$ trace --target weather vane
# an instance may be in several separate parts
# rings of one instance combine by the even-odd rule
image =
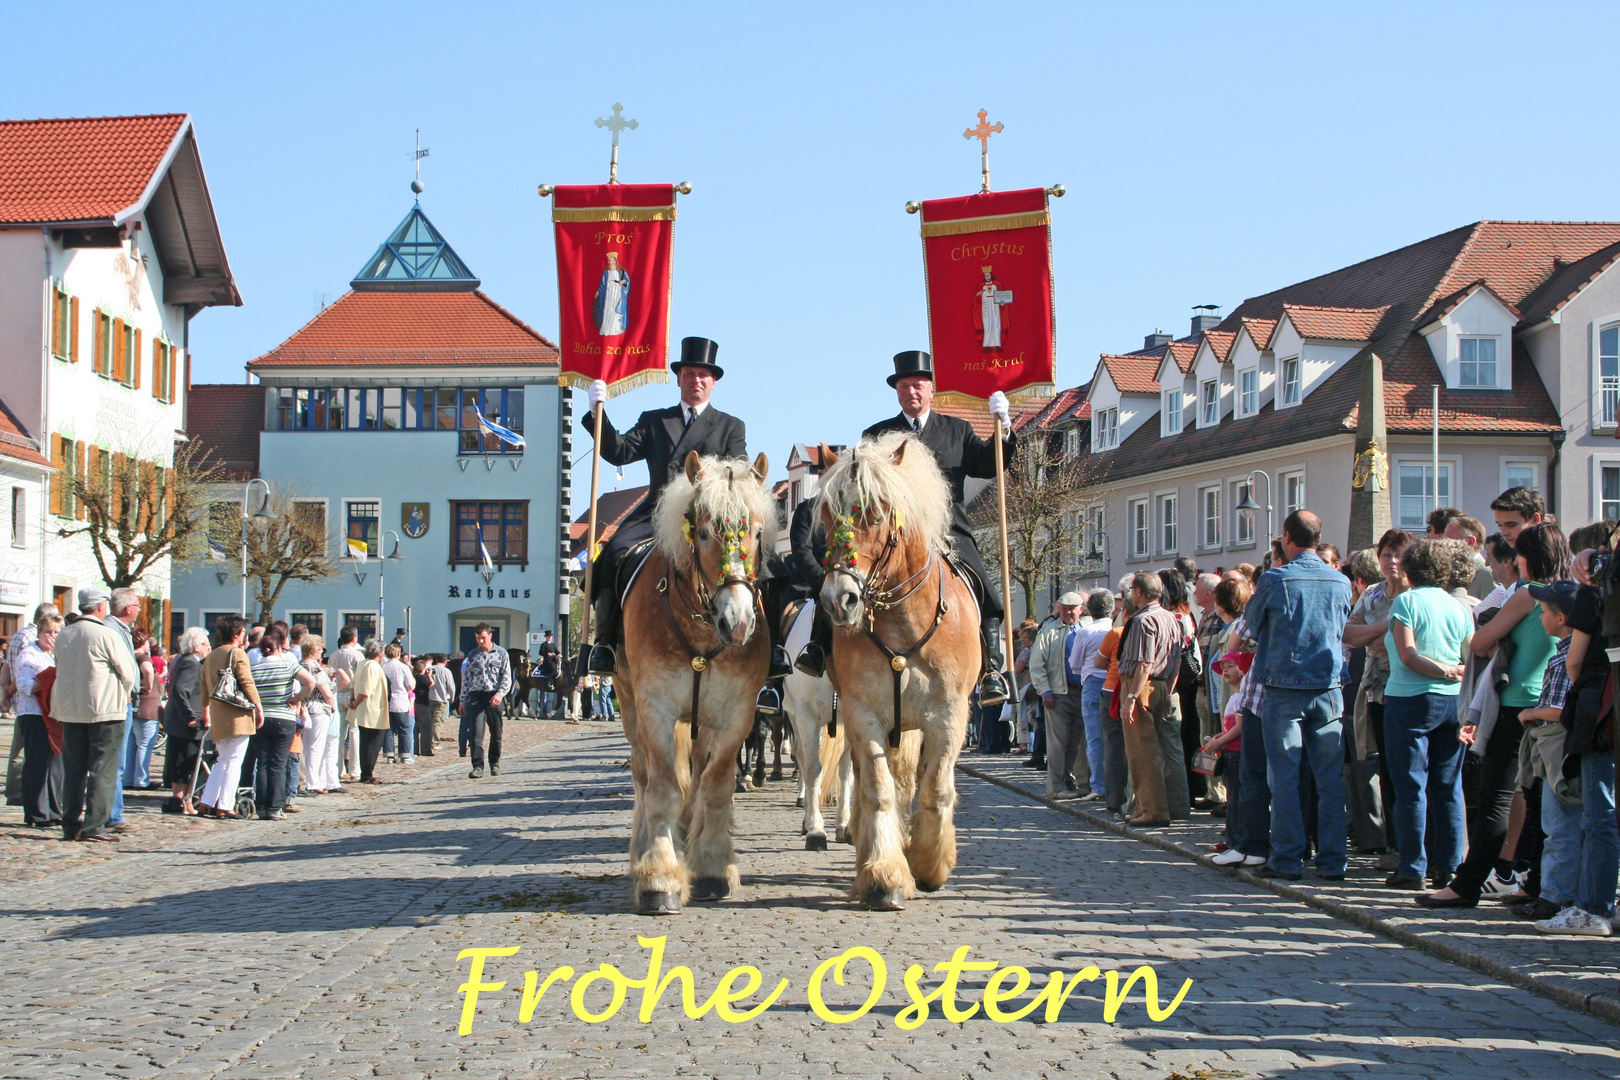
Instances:
[[[610,118],[597,117],[594,124],[600,128],[608,128],[612,134],[612,143],[609,184],[618,184],[617,176],[619,143],[620,133],[625,130],[636,130],[639,125],[636,120],[624,118],[622,104],[614,103]]]
[[[982,194],[991,192],[988,156],[988,142],[991,136],[1004,130],[1003,124],[999,121],[991,125],[987,120],[987,110],[981,109],[977,113],[979,122],[976,126],[964,131],[964,139],[978,139],[981,143]]]
[[[420,142],[420,129],[416,129],[416,148],[413,154],[413,160],[415,168],[415,177],[411,185],[411,190],[418,196],[424,191],[424,187],[420,180],[420,160],[430,155],[429,150],[421,147]]]

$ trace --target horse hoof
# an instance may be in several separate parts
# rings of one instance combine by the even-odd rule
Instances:
[[[898,888],[885,889],[880,886],[873,886],[867,893],[864,900],[864,905],[868,910],[879,911],[898,911],[904,909],[904,891]]]
[[[795,808],[803,808],[804,804],[804,800],[803,796],[799,796],[796,800],[795,804]]]
[[[829,847],[825,833],[814,833],[807,836],[805,842],[805,849],[811,851],[825,851]]]
[[[936,892],[944,883],[931,883],[921,879],[916,879],[916,886],[920,891],[930,893]]]
[[[692,900],[698,902],[718,901],[727,898],[730,894],[730,888],[725,878],[711,877],[704,877],[696,880],[692,887],[690,895]]]
[[[769,774],[769,779],[772,781],[782,781],[784,778],[782,770],[776,769]]]
[[[679,892],[645,892],[640,895],[639,904],[639,913],[643,915],[656,916],[679,914],[681,908]]]

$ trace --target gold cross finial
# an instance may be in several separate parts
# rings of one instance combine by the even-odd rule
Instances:
[[[988,143],[991,136],[1004,130],[1003,124],[999,121],[993,124],[987,121],[987,110],[981,109],[977,113],[979,122],[976,126],[964,131],[964,139],[978,139],[981,143],[981,168],[983,185],[982,193],[990,193],[988,157]]]

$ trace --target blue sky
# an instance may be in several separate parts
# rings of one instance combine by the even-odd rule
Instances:
[[[32,43],[37,62],[0,65],[0,109],[7,118],[183,111],[193,114],[216,207],[246,307],[204,311],[192,326],[197,381],[238,381],[245,361],[283,340],[313,315],[318,294],[336,296],[409,207],[413,129],[424,133],[423,207],[499,302],[551,337],[557,320],[549,209],[535,185],[605,181],[609,139],[591,123],[619,101],[642,126],[624,136],[621,178],[630,182],[692,181],[676,234],[674,332],[716,338],[727,373],[716,402],[749,423],[751,451],[765,450],[777,476],[793,441],[846,442],[896,406],[883,380],[895,351],[927,346],[920,243],[905,201],[976,191],[978,146],[961,138],[980,107],[1007,127],[991,144],[997,189],[1066,183],[1069,196],[1053,203],[1059,382],[1088,379],[1099,352],[1130,350],[1156,327],[1185,334],[1192,304],[1217,303],[1227,313],[1242,299],[1481,218],[1612,220],[1620,216],[1613,74],[1620,6],[1609,4],[1199,4],[433,5],[399,3],[143,5],[8,5],[7,38]],[[645,387],[608,406],[616,423],[675,400],[671,388]],[[94,58],[66,47],[100,25]]]

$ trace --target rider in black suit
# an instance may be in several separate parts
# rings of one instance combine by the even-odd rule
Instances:
[[[1006,683],[999,671],[1003,663],[999,647],[999,630],[1004,610],[998,582],[988,574],[976,544],[965,508],[965,478],[993,479],[996,475],[994,443],[980,438],[967,421],[931,410],[934,386],[931,355],[913,350],[895,355],[895,373],[886,380],[897,391],[902,409],[901,414],[873,425],[863,432],[864,439],[895,431],[914,432],[920,442],[932,452],[951,489],[954,503],[952,530],[955,553],[978,577],[981,587],[981,633],[984,641],[986,673],[981,684],[981,702],[994,705],[1007,699]],[[797,665],[808,674],[819,675],[825,663],[825,643],[813,640],[800,655]],[[999,392],[991,398],[991,413],[1001,417],[1008,434],[1003,443],[1004,469],[1016,450],[1016,437],[1007,425],[1007,400]]]

